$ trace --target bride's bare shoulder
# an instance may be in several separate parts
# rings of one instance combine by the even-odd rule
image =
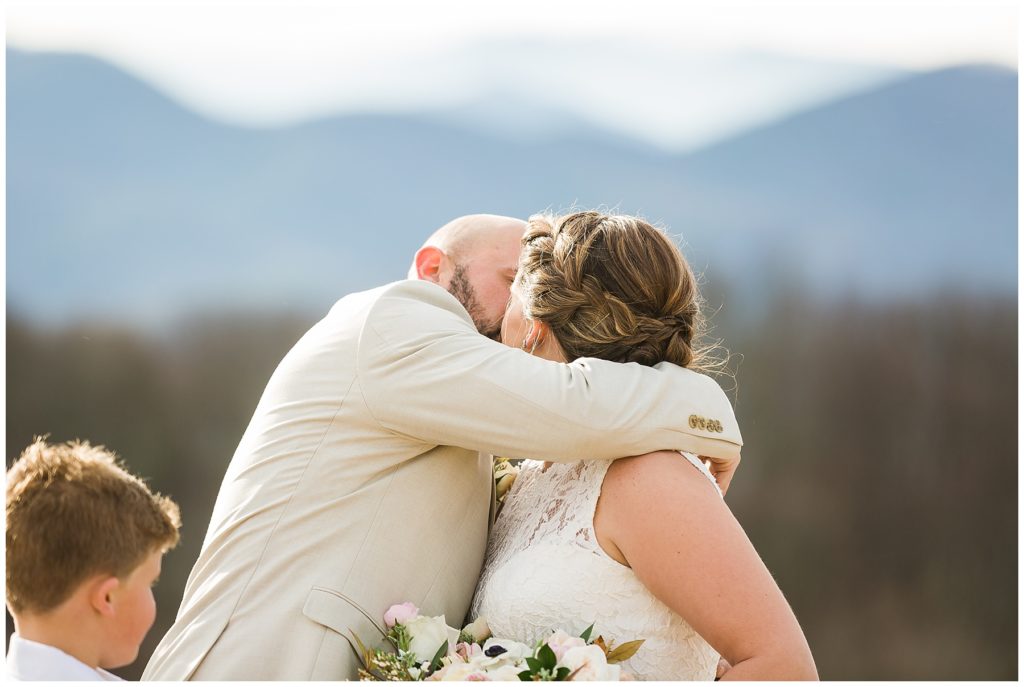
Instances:
[[[609,467],[602,489],[602,494],[641,499],[657,498],[658,496],[677,497],[684,491],[696,490],[714,495],[713,485],[709,484],[709,478],[683,455],[674,451],[658,451],[641,455],[618,459]]]
[[[680,523],[699,520],[707,514],[722,508],[722,499],[707,477],[682,454],[671,451],[659,451],[642,455],[618,459],[609,467],[602,485],[594,517],[595,533],[600,544],[610,557],[633,568],[625,549],[641,545],[657,546],[656,540],[666,522]]]

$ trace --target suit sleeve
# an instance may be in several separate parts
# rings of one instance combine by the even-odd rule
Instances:
[[[502,455],[569,462],[584,459],[609,459],[667,449],[725,458],[738,456],[742,442],[732,408],[722,389],[709,377],[664,362],[654,368],[585,358],[567,364],[548,361],[480,336],[460,304],[439,286],[410,280],[388,290],[375,305],[362,329],[357,356],[360,385],[368,409],[383,428],[435,445],[450,445]]]

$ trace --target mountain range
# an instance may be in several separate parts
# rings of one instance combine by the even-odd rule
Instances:
[[[97,59],[78,55],[7,50],[7,302],[10,310],[44,323],[96,316],[154,326],[195,310],[237,309],[323,311],[342,294],[403,277],[414,250],[433,229],[461,213],[490,212],[524,217],[540,210],[598,206],[647,216],[677,237],[695,268],[727,283],[733,298],[752,307],[782,282],[798,284],[817,297],[905,298],[935,292],[1015,293],[1017,281],[1017,72],[997,66],[969,65],[916,74],[822,104],[690,153],[677,154],[587,125],[541,137],[490,130],[467,122],[483,112],[343,115],[275,128],[245,128],[203,118],[135,77]]]

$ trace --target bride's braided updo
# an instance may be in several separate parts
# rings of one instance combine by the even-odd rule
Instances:
[[[537,215],[531,217],[523,241],[517,281],[526,317],[547,323],[568,358],[592,357],[621,362],[636,362],[648,366],[667,361],[688,368],[701,368],[702,352],[693,348],[704,327],[696,278],[676,245],[662,232],[639,218],[586,211],[561,216]]]

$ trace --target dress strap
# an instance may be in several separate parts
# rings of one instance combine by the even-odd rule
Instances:
[[[613,462],[612,460],[592,460],[581,462],[581,468],[576,489],[579,496],[574,505],[573,512],[573,540],[579,546],[588,550],[604,554],[598,543],[594,529],[594,517],[606,474]]]
[[[705,463],[696,455],[688,452],[680,452],[683,457],[685,458],[699,470],[714,486],[720,497],[723,496],[721,489],[716,480]]]

